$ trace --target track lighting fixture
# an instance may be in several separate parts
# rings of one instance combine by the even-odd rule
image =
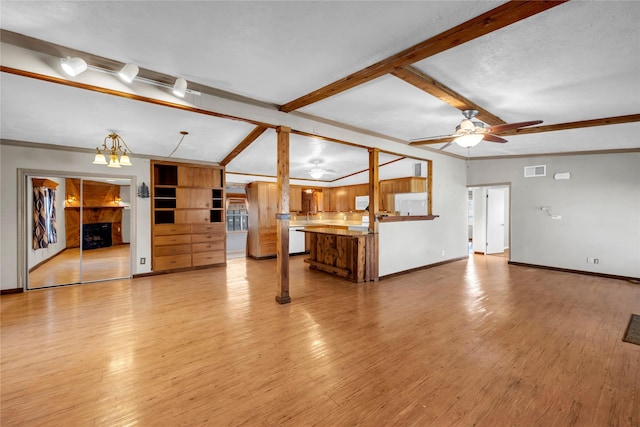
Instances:
[[[187,92],[194,95],[202,95],[197,91],[188,89],[186,80],[181,77],[176,78],[174,85],[172,85],[138,76],[140,70],[136,64],[130,63],[126,64],[118,71],[107,69],[87,64],[83,59],[76,57],[68,57],[66,58],[60,58],[61,66],[65,73],[72,77],[76,76],[88,69],[102,73],[112,75],[116,75],[125,82],[131,83],[135,80],[144,83],[172,90],[173,94],[179,97],[184,98]]]
[[[132,82],[138,74],[140,68],[136,65],[131,63],[126,63],[118,73],[119,77],[124,81],[128,83]]]
[[[173,94],[179,97],[184,97],[186,93],[187,87],[187,83],[185,79],[180,77],[178,77],[175,81],[173,88]]]
[[[64,72],[70,76],[74,77],[80,74],[86,70],[88,66],[86,62],[82,59],[77,57],[69,57],[65,58],[61,58],[61,66]]]

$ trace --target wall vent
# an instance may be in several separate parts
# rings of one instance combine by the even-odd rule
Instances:
[[[546,165],[537,165],[535,166],[528,166],[524,167],[524,176],[525,178],[546,176]]]

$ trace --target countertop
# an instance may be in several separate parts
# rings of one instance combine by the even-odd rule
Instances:
[[[312,228],[308,228],[297,230],[295,231],[304,232],[314,233],[321,234],[334,235],[350,237],[360,237],[369,235],[368,231],[362,231],[341,229],[329,228],[314,227]]]

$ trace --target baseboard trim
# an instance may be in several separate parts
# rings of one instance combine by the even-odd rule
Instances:
[[[550,270],[569,273],[587,275],[600,277],[628,281],[636,284],[640,284],[640,278],[634,277],[615,275],[604,273],[594,272],[579,270],[569,269],[557,267],[548,266],[524,263],[513,261],[508,261],[508,264],[518,266],[534,268]]]
[[[25,289],[21,288],[12,288],[10,289],[6,289],[0,290],[0,295],[14,294],[19,293],[23,293]]]
[[[380,280],[386,279],[418,271],[435,267],[462,260],[468,259],[468,256],[464,256],[462,257],[458,257],[435,263],[398,272],[379,277]]]

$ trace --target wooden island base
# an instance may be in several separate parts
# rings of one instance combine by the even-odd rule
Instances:
[[[303,261],[310,264],[310,268],[343,277],[356,283],[377,280],[375,249],[375,235],[367,232],[326,228],[311,228],[297,231],[308,233],[309,237],[309,257]]]

